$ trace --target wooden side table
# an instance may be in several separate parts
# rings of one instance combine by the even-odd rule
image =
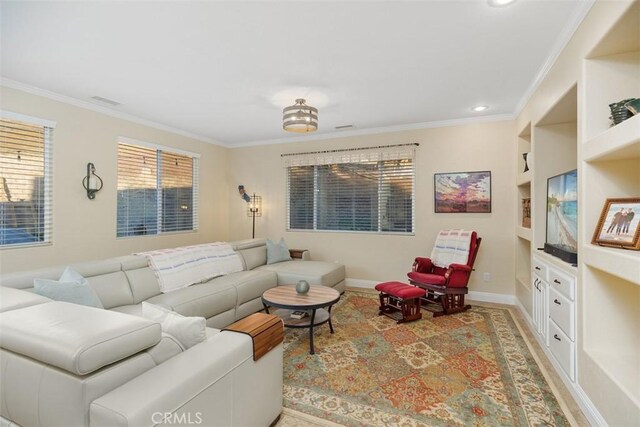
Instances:
[[[295,289],[295,285],[283,285],[267,290],[262,297],[263,304],[267,313],[269,313],[269,307],[280,308],[274,313],[282,318],[285,327],[294,328],[308,328],[310,340],[310,354],[315,354],[313,333],[315,327],[329,322],[330,332],[334,333],[333,327],[331,321],[331,307],[340,300],[340,294],[335,289],[323,286],[311,285],[307,294],[298,294]],[[292,311],[307,311],[309,315],[301,319],[295,319],[290,316]]]

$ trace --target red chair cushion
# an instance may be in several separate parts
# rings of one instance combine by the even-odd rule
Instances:
[[[410,272],[406,275],[412,280],[419,283],[429,284],[436,285],[446,285],[446,278],[442,275],[423,273],[414,272]]]
[[[424,296],[426,292],[422,289],[400,282],[395,282],[386,282],[375,285],[375,289],[379,291],[393,296],[398,298],[405,299],[415,298]]]

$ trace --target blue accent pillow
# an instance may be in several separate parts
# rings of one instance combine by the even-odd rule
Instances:
[[[88,284],[88,280],[71,268],[67,267],[58,281],[45,279],[34,279],[34,289],[36,294],[44,296],[56,301],[61,301],[99,308],[104,308],[97,294]]]
[[[267,251],[267,264],[272,264],[285,261],[288,261],[292,259],[288,248],[283,238],[277,244],[272,242],[271,240],[267,239],[266,243]]]

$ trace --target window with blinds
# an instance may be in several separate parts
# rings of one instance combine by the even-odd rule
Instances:
[[[117,221],[117,237],[124,237],[197,230],[198,168],[198,157],[185,154],[178,154],[163,149],[124,143],[118,143]]]
[[[0,246],[5,247],[50,243],[52,236],[52,172],[51,155],[53,127],[3,118],[0,121]]]
[[[321,230],[369,232],[412,233],[414,229],[414,159],[397,159],[395,160],[367,161],[288,167],[288,230]]]

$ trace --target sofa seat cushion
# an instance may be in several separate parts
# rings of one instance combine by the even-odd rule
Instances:
[[[318,261],[285,261],[279,263],[257,267],[256,270],[261,271],[271,271],[276,273],[278,277],[278,285],[294,284],[303,279],[307,281],[312,285],[320,285],[332,287],[339,283],[345,279],[345,268],[342,264]]]
[[[105,366],[123,359],[157,344],[161,338],[161,329],[160,324],[145,319],[110,311],[63,302],[54,301],[21,309],[0,313],[0,340],[2,348],[57,367],[78,375],[85,375]]]
[[[31,306],[44,303],[51,302],[52,300],[43,296],[38,295],[34,293],[18,289],[4,287],[0,287],[0,312],[3,312],[17,309]]]
[[[201,316],[207,318],[212,317],[225,311],[235,309],[236,303],[236,289],[231,283],[216,282],[213,280],[206,283],[194,285],[185,288],[155,296],[146,301],[150,303],[163,306],[172,310],[184,316]]]
[[[221,284],[234,286],[237,292],[237,307],[256,298],[261,297],[264,292],[269,289],[277,286],[278,282],[277,273],[270,271],[263,271],[253,270],[234,273],[214,279],[209,283],[217,284]]]

